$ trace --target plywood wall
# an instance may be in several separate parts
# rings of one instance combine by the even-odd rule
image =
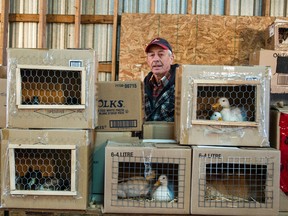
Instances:
[[[253,51],[264,47],[264,32],[269,25],[275,20],[275,17],[245,16],[225,16],[203,15],[178,15],[156,14],[122,14],[121,21],[120,53],[119,58],[119,80],[143,80],[143,78],[149,71],[146,62],[146,56],[144,50],[147,43],[154,37],[159,36],[167,39],[172,46],[175,54],[175,63],[184,64],[232,65],[248,65],[249,55]]]

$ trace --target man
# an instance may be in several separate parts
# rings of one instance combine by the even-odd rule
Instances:
[[[173,64],[174,56],[172,48],[168,42],[168,41],[162,38],[155,38],[148,44],[145,50],[147,57],[147,62],[151,70],[145,78],[144,80],[145,96],[145,115],[146,121],[163,121],[172,122],[174,121],[175,99],[175,74],[178,64]]]

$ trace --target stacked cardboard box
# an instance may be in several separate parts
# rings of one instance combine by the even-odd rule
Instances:
[[[105,170],[109,172],[105,172],[105,197],[103,213],[127,213],[170,214],[189,214],[190,210],[190,184],[191,178],[190,174],[191,162],[191,148],[187,146],[183,146],[171,143],[159,143],[155,140],[150,143],[146,143],[145,140],[136,140],[123,142],[117,141],[109,141],[106,147],[105,158]],[[158,183],[162,185],[157,187]]]
[[[275,107],[271,109],[270,114],[270,140],[271,146],[281,151],[281,161],[280,184],[280,205],[279,210],[284,212],[288,212],[288,197],[287,195],[288,191],[288,187],[287,183],[288,181],[287,177],[288,167],[288,153],[287,149],[288,137],[288,108],[287,106],[282,108],[278,107]]]
[[[270,79],[270,68],[263,66],[227,66],[183,65],[178,72],[176,84],[176,99],[175,132],[177,141],[182,145],[192,145],[192,156],[191,209],[190,213],[194,214],[243,215],[249,214],[278,215],[279,205],[279,151],[269,147],[269,113]],[[217,109],[218,102],[222,105],[222,109]],[[236,119],[235,114],[239,114]]]
[[[91,155],[95,137],[94,130],[97,124],[96,89],[95,82],[97,74],[97,60],[95,51],[90,50],[8,49],[7,84],[7,124],[2,134],[1,151],[2,155],[1,176],[2,206],[6,208],[53,209],[63,209],[86,210],[89,200],[89,190],[91,175]]]
[[[285,137],[287,135],[286,131],[288,127],[286,124],[281,124],[281,122],[285,122],[285,117],[287,113],[287,107],[288,99],[287,101],[288,85],[288,44],[287,40],[288,30],[288,24],[287,20],[281,20],[277,19],[266,29],[265,36],[265,49],[258,50],[250,54],[249,61],[250,65],[264,65],[271,66],[272,71],[271,86],[271,99],[270,122],[270,135],[269,139],[272,146],[281,151],[281,162],[280,185],[280,211],[288,211],[287,207],[288,203],[287,189],[285,189],[284,182],[287,182],[286,166],[287,162],[287,150],[284,143]]]
[[[108,140],[113,139],[121,139],[131,137],[133,133],[137,133],[142,131],[142,127],[144,114],[143,107],[143,92],[142,83],[139,81],[109,81],[105,82],[97,82],[97,93],[98,125],[95,130],[96,136],[93,153],[93,171],[91,191],[91,207],[97,206],[97,204],[103,204],[104,200],[104,180],[105,148]]]

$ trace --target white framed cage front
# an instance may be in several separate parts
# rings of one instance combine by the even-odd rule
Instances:
[[[265,32],[265,47],[266,49],[275,50],[281,50],[286,51],[288,48],[288,21],[286,20],[284,20],[276,19],[272,24],[268,26]]]
[[[94,137],[94,130],[49,130],[5,129],[2,132],[1,153],[2,160],[1,167],[1,189],[2,207],[8,208],[27,209],[67,209],[82,210],[87,208],[89,200],[90,174],[91,176],[92,145]],[[35,199],[37,199],[37,205],[35,205]]]
[[[30,49],[10,48],[8,51],[7,80],[7,122],[6,124],[8,128],[63,128],[92,129],[97,126],[96,85],[98,63],[96,54],[94,50],[80,50],[66,49],[62,50]],[[81,64],[71,64],[74,60],[77,62],[81,61]]]
[[[138,144],[126,143],[108,142],[105,151],[105,187],[104,192],[105,196],[104,203],[104,213],[142,213],[181,214],[189,214],[190,174],[191,148],[173,144],[144,143],[138,142]],[[163,188],[154,188],[158,178],[159,181],[163,177],[166,181],[169,193],[165,193]],[[163,189],[163,193],[156,195],[156,194]]]
[[[35,65],[17,65],[16,72],[16,104],[19,109],[85,109],[86,97],[85,99],[86,79],[86,72],[84,67],[67,67]]]
[[[268,137],[269,132],[268,128],[269,120],[268,116],[269,110],[270,86],[270,68],[262,66],[251,67],[247,66],[227,66],[197,65],[182,65],[176,79],[176,101],[175,109],[176,139],[182,144],[201,145],[250,146],[269,146]],[[213,107],[223,101],[225,101],[226,105],[222,105],[221,109]],[[216,113],[222,116],[218,121],[211,118]]]
[[[191,200],[191,214],[200,214],[235,215],[278,215],[279,207],[279,186],[280,154],[278,150],[270,148],[239,148],[233,147],[193,146],[192,149],[193,154],[192,165]]]
[[[13,144],[8,144],[8,152],[10,180],[10,191],[11,195],[38,195],[36,196],[47,195],[77,196],[76,185],[76,145],[51,145],[35,144],[31,145]]]

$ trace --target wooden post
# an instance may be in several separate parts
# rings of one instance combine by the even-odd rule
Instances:
[[[153,14],[155,13],[155,0],[150,0],[150,13]]]
[[[6,66],[7,64],[7,52],[6,47],[7,49],[8,30],[8,25],[9,19],[8,21],[9,11],[9,0],[3,0],[2,3],[1,16],[1,20],[0,39],[0,64],[3,64],[1,65]]]
[[[80,33],[81,17],[81,0],[76,0],[75,3],[75,39],[74,48],[79,48],[80,46]]]
[[[224,7],[224,15],[230,15],[230,0],[225,0],[224,5],[225,9]]]
[[[263,0],[262,7],[262,16],[270,16],[271,1],[272,0]]]
[[[187,14],[192,14],[192,0],[188,0],[187,3]]]
[[[46,23],[47,5],[47,0],[43,0],[39,1],[39,16],[38,33],[38,48],[47,48],[46,37]]]
[[[115,0],[114,3],[114,11],[113,24],[113,28],[112,45],[112,66],[111,77],[111,81],[115,81],[116,79],[116,74],[117,56],[117,36],[118,18],[118,0]]]

